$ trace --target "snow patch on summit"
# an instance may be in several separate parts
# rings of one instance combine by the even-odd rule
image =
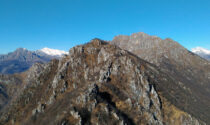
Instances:
[[[208,50],[204,48],[200,47],[195,47],[197,48],[193,48],[192,51],[193,52],[197,54],[210,54],[210,50]]]
[[[62,55],[68,54],[68,52],[61,50],[48,48],[46,47],[44,48],[39,50],[39,52],[45,53],[45,54],[53,56],[64,56]]]
[[[195,47],[197,48],[193,48],[192,51],[193,53],[197,54],[202,57],[208,60],[210,60],[210,50],[202,48],[203,47]]]

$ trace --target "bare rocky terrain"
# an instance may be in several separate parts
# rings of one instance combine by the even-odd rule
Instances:
[[[166,58],[159,58],[151,57],[145,58],[148,51],[145,51],[142,57],[133,51],[137,56],[128,51],[121,49],[127,47],[120,45],[121,41],[114,41],[115,45],[109,43],[98,39],[94,39],[89,43],[75,47],[70,50],[70,54],[64,57],[60,60],[53,60],[49,63],[45,65],[36,65],[26,72],[21,74],[22,83],[20,88],[23,88],[19,92],[18,97],[10,102],[9,106],[4,107],[1,112],[0,120],[0,124],[8,125],[12,124],[19,125],[44,125],[48,124],[57,125],[90,125],[88,124],[99,125],[115,124],[124,125],[133,125],[137,124],[142,125],[148,124],[149,125],[194,125],[209,124],[208,118],[209,112],[209,88],[204,88],[209,86],[208,78],[206,73],[209,65],[207,64],[198,71],[201,75],[198,77],[188,75],[194,72],[197,75],[193,66],[189,74],[184,70],[189,69],[189,64],[201,64],[196,66],[198,67],[207,62],[189,52],[193,59],[183,58],[189,61],[185,63],[186,69],[179,70],[176,68],[184,68],[182,67],[172,67],[183,63],[171,62],[173,60],[164,60]],[[180,51],[180,49],[175,49],[173,44],[170,49],[182,53],[186,50]],[[203,80],[204,81],[189,83],[193,80]],[[179,54],[173,61],[179,58]],[[184,71],[180,75],[178,71]],[[179,46],[177,43],[175,47]],[[159,62],[159,59],[163,60]],[[199,113],[197,116],[195,113]]]
[[[158,67],[161,71],[166,73],[171,78],[176,81],[175,84],[171,84],[170,87],[180,87],[182,88],[171,91],[168,86],[164,86],[170,94],[175,96],[167,98],[172,101],[176,106],[185,111],[190,113],[206,122],[210,125],[210,119],[209,121],[210,115],[210,62],[191,52],[186,49],[174,40],[168,38],[166,39],[162,39],[156,36],[151,36],[147,34],[141,32],[139,33],[135,33],[130,36],[122,35],[117,36],[113,39],[112,44],[116,45],[123,49],[127,50],[133,53],[139,57],[153,64]],[[170,96],[165,94],[164,94],[166,96]]]

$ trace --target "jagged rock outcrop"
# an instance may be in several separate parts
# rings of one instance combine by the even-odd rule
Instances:
[[[71,124],[75,125],[92,124],[98,125],[113,124],[127,125],[140,124],[158,125],[169,124],[193,124],[197,125],[201,124],[205,124],[188,113],[182,111],[175,106],[172,101],[165,97],[165,94],[171,94],[167,91],[167,87],[177,82],[166,74],[160,71],[156,66],[152,65],[132,54],[113,45],[107,43],[98,39],[94,39],[89,43],[72,48],[69,55],[60,60],[53,60],[45,66],[36,79],[31,81],[31,84],[25,89],[17,100],[0,118],[0,123],[3,124],[38,124],[36,125],[57,124],[64,125]],[[169,88],[174,91],[180,88],[174,87],[176,88]],[[166,89],[162,88],[164,85]]]
[[[139,57],[159,67],[161,71],[167,73],[169,77],[170,77],[176,82],[169,87],[169,86],[164,87],[167,88],[169,93],[164,94],[168,100],[173,101],[173,105],[174,104],[181,109],[192,114],[202,120],[210,124],[210,106],[209,108],[210,100],[210,63],[206,60],[189,51],[182,46],[178,43],[169,38],[165,39],[160,38],[155,36],[151,36],[141,32],[139,33],[135,33],[130,36],[123,36],[125,35],[116,36],[111,43],[116,45],[123,49],[127,50],[135,54]],[[175,87],[179,86],[179,89],[171,91],[171,87]],[[165,94],[169,94],[175,97],[170,97]]]

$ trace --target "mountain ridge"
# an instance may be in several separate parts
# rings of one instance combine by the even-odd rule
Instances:
[[[13,52],[11,52],[7,54],[1,55],[0,56],[0,73],[5,74],[10,74],[19,73],[25,71],[31,67],[34,63],[46,63],[55,58],[59,59],[60,58],[66,54],[68,54],[68,53],[63,51],[52,49],[45,49],[47,48],[40,50],[34,51],[30,51],[24,48],[18,48]]]
[[[69,54],[64,56],[60,60],[54,59],[43,65],[35,65],[26,72],[21,74],[23,80],[20,88],[24,88],[16,99],[9,101],[9,106],[5,107],[0,118],[0,124],[94,124],[102,124],[106,123],[111,124],[155,124],[159,125],[168,124],[192,124],[199,125],[204,124],[209,124],[210,100],[210,63],[206,60],[191,52],[186,49],[178,43],[169,38],[163,39],[142,33],[135,33],[130,36],[124,36],[122,35],[115,37],[113,41],[108,42],[98,39],[94,39],[90,42],[83,45],[79,45],[70,49]],[[4,92],[6,87],[2,87]],[[2,80],[3,83],[8,81]],[[8,93],[5,92],[3,96]]]
[[[69,55],[60,60],[52,60],[32,83],[29,87],[25,89],[21,95],[5,114],[0,117],[0,123],[5,124],[48,124],[126,124],[130,125],[139,124],[154,124],[158,125],[169,124],[194,124],[199,125],[204,123],[187,113],[182,111],[175,106],[173,101],[169,99],[166,95],[170,96],[170,92],[166,90],[169,89],[176,90],[178,86],[172,86],[176,81],[167,76],[167,74],[163,73],[155,66],[139,58],[133,54],[116,46],[112,45],[107,42],[98,39],[94,39],[89,43],[72,48]]]
[[[195,116],[199,117],[210,123],[210,121],[208,120],[210,109],[208,105],[210,102],[210,97],[209,99],[210,93],[210,63],[206,60],[195,54],[191,52],[182,46],[177,42],[170,39],[163,39],[156,37],[150,36],[144,33],[135,33],[130,36],[115,36],[111,43],[118,46],[123,49],[127,50],[141,58],[155,65],[160,68],[160,70],[166,73],[173,79],[177,81],[176,85],[186,89],[193,94],[192,97],[194,98],[187,100],[181,100],[182,96],[186,96],[186,94],[181,95],[177,97],[177,101],[174,102],[178,107],[187,112],[191,112]],[[172,95],[178,95],[179,90],[175,90]],[[198,109],[198,107],[206,105],[206,109]],[[193,109],[188,108],[188,105],[192,105]],[[195,100],[195,102],[192,101]]]

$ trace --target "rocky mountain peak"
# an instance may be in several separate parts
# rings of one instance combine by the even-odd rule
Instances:
[[[145,60],[158,66],[159,66],[164,63],[169,63],[164,61],[169,61],[175,65],[183,66],[188,67],[201,67],[209,65],[207,61],[205,60],[200,58],[189,51],[182,46],[177,42],[169,38],[163,39],[160,38],[155,36],[151,36],[141,32],[139,33],[135,33],[130,36],[122,36],[122,35],[114,37],[114,38],[111,43],[131,52],[135,54],[141,58]]]
[[[137,32],[139,33],[135,33],[131,34],[132,39],[133,38],[138,38],[136,37],[141,38],[147,38],[160,39],[159,37],[155,36],[151,36],[143,32]]]
[[[28,51],[26,48],[18,48],[14,51],[18,52],[19,50],[19,52]]]
[[[178,56],[181,54],[182,56],[185,52],[186,54],[186,49],[176,42],[169,38],[163,39],[160,38],[156,36],[151,36],[147,34],[141,32],[139,33],[135,33],[130,36],[124,36],[122,35],[114,37],[114,38],[112,41],[112,43],[120,47],[136,54],[137,53],[142,53],[138,55],[140,56],[140,57],[150,62],[152,61],[153,62],[157,64],[163,56],[168,57],[172,56],[178,60],[178,59],[182,57]],[[155,57],[155,61],[154,59]]]
[[[13,52],[9,52],[11,53],[7,54],[14,58],[18,58],[24,56],[28,56],[33,55],[33,52],[30,51],[24,48],[18,48]],[[5,54],[5,56],[6,56],[6,55]]]
[[[106,44],[108,43],[98,38],[95,38],[93,39],[88,43],[90,43],[94,45],[100,46],[104,44]]]
[[[195,105],[205,105],[210,102],[209,94],[210,92],[210,63],[206,60],[189,51],[182,46],[178,43],[170,39],[161,39],[156,37],[146,35],[146,37],[140,34],[139,36],[137,35],[134,37],[133,35],[124,37],[125,36],[119,36],[113,39],[111,43],[120,47],[133,53],[139,57],[155,65],[160,68],[160,70],[168,74],[172,78],[177,80],[176,84],[182,88],[188,88],[189,91],[191,91],[193,96],[199,100],[196,104],[190,98],[188,104],[195,108],[197,107]],[[210,113],[210,109],[208,108],[201,110],[196,111],[191,109],[185,108],[188,112],[192,112],[194,115],[199,117],[208,121],[208,118],[205,116]],[[182,108],[183,104],[176,103]],[[201,116],[204,112],[206,115]],[[176,95],[179,92],[176,90]]]
[[[35,80],[30,81],[31,85],[26,88],[21,95],[13,105],[0,119],[0,123],[5,124],[17,123],[22,124],[104,124],[126,124],[130,125],[137,124],[155,124],[159,125],[166,124],[194,124],[198,125],[203,123],[187,113],[180,110],[174,105],[172,100],[175,99],[171,94],[171,90],[173,92],[178,89],[182,89],[178,86],[174,86],[176,81],[172,79],[162,72],[156,67],[139,58],[133,54],[107,42],[97,39],[93,39],[92,41],[84,45],[80,45],[72,48],[69,54],[60,60],[53,60],[45,66],[43,70]],[[182,92],[179,92],[178,97],[184,99],[181,95]],[[172,119],[176,116],[176,120]],[[37,69],[35,65],[35,70]]]

